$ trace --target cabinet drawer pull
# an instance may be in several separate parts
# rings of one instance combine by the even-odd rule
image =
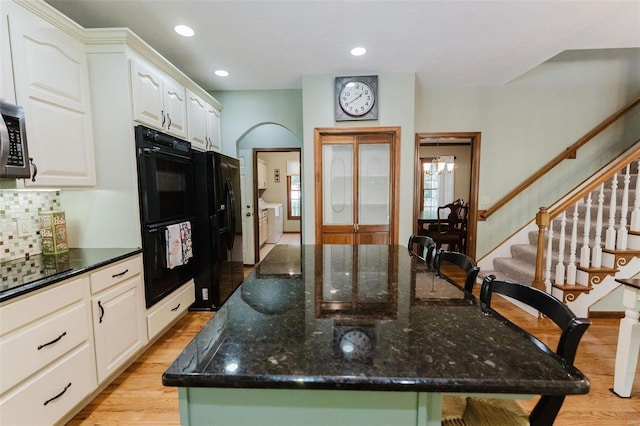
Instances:
[[[122,272],[117,274],[113,274],[112,277],[112,278],[116,278],[124,275],[130,270],[126,269]]]
[[[180,306],[180,302],[177,306],[171,309],[172,312],[176,311]]]
[[[45,347],[53,344],[61,340],[67,333],[65,330],[59,337],[58,337],[51,341],[44,344],[38,346],[36,350],[40,350]]]
[[[101,301],[97,301],[99,309],[100,307],[100,312],[99,323],[102,323],[103,317],[105,312],[104,308],[101,304]]]
[[[168,112],[167,114],[168,124],[167,129],[170,129],[171,127],[172,122],[170,116]]]
[[[73,383],[69,382],[60,393],[56,395],[49,399],[50,400],[45,401],[43,405],[45,406],[51,402],[59,398],[64,394],[66,393],[66,392],[72,384]]]
[[[164,112],[164,110],[161,110],[162,122],[161,124],[163,128],[164,128],[164,127],[166,120]]]

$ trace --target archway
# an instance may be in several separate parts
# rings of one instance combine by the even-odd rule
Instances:
[[[259,228],[259,209],[258,202],[259,192],[257,182],[257,152],[297,152],[301,163],[302,141],[288,128],[278,123],[270,122],[263,122],[255,125],[246,130],[237,141],[238,157],[240,161],[243,180],[243,210],[244,258],[245,264],[251,265],[259,261],[259,240],[256,236]],[[286,182],[286,173],[283,173],[282,183]],[[301,217],[300,233],[303,229],[302,222],[305,219]]]

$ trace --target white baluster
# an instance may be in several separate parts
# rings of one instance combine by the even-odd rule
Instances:
[[[616,192],[618,187],[617,178],[617,172],[613,178],[611,186],[611,195],[609,211],[609,225],[606,231],[605,240],[605,248],[611,250],[615,249],[616,236],[615,221],[616,208],[617,200],[616,201],[617,196]]]
[[[556,264],[555,277],[555,283],[559,285],[564,284],[565,271],[564,258],[565,235],[566,219],[566,212],[563,212],[560,218],[560,231],[559,240],[558,259],[558,263]]]
[[[583,242],[581,250],[580,259],[580,266],[587,269],[590,265],[590,257],[591,251],[589,246],[591,219],[592,195],[589,193],[586,200],[585,209],[584,225]]]
[[[552,248],[553,238],[553,221],[550,221],[547,232],[547,245],[545,263],[545,286],[547,293],[551,294],[552,290],[551,277],[551,270],[553,250]]]
[[[628,194],[629,190],[630,174],[630,165],[627,165],[624,177],[624,186],[622,199],[621,204],[621,211],[620,222],[617,233],[617,243],[616,245],[617,249],[623,250],[627,249],[628,234],[627,225],[628,206],[629,200]]]
[[[603,219],[604,201],[604,182],[600,187],[598,198],[598,208],[596,218],[596,227],[595,231],[594,244],[592,249],[591,264],[592,268],[600,268],[602,260],[602,245],[601,236]]]
[[[574,209],[572,221],[572,229],[570,245],[570,253],[569,262],[567,266],[567,271],[566,284],[571,285],[575,285],[576,281],[576,276],[577,272],[576,261],[577,238],[578,216],[579,216],[578,209],[579,202],[574,205]]]
[[[640,160],[638,160],[637,165],[636,180],[635,191],[634,204],[634,208],[631,215],[630,228],[633,231],[640,231]]]

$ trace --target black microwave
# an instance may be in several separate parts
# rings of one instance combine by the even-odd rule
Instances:
[[[24,110],[21,106],[3,102],[0,102],[0,178],[29,178],[31,170],[29,164],[29,159],[26,134]]]

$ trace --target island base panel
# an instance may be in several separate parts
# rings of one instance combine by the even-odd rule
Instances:
[[[206,424],[214,426],[227,425],[241,426],[248,425],[307,426],[345,424],[351,425],[386,426],[392,424],[397,426],[408,425],[431,426],[440,425],[441,394],[437,393],[357,391],[339,390],[309,390],[198,388],[179,388],[180,412],[181,425],[199,425]]]

